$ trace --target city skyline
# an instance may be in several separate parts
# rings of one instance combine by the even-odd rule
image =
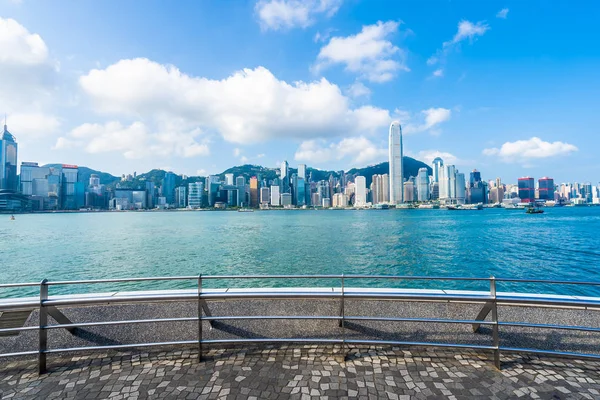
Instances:
[[[551,175],[558,181],[596,181],[600,171],[593,150],[598,145],[594,132],[597,54],[578,39],[597,37],[590,14],[569,18],[575,11],[563,4],[508,2],[501,4],[455,2],[448,4],[422,2],[411,4],[334,1],[323,11],[309,1],[300,13],[279,14],[268,0],[236,2],[225,9],[217,3],[146,5],[144,20],[126,17],[137,13],[141,3],[108,1],[92,6],[88,4],[58,6],[35,0],[17,2],[2,0],[0,6],[0,86],[0,111],[8,112],[8,123],[20,142],[20,159],[45,163],[60,161],[105,170],[117,175],[130,171],[160,168],[190,175],[205,175],[246,163],[277,167],[284,159],[332,170],[375,164],[387,158],[387,127],[396,118],[404,127],[406,154],[428,163],[438,155],[465,171],[477,168],[512,182],[524,175]],[[283,9],[294,11],[302,2],[280,0]],[[96,24],[98,20],[111,20],[111,32]],[[168,28],[170,20],[178,20],[178,30]]]

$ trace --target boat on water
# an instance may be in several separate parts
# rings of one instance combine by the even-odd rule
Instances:
[[[540,205],[536,203],[530,203],[530,204],[526,209],[526,213],[529,214],[540,214],[544,213],[544,210],[542,210]]]
[[[448,205],[446,208],[449,210],[460,210],[464,211],[469,210],[473,211],[474,210],[483,210],[483,205],[484,204],[480,203],[479,204],[459,205]]]
[[[15,216],[13,215],[11,215],[10,220],[13,221],[15,220]]]
[[[237,210],[239,211],[237,212],[254,212],[254,210],[253,209],[245,208],[241,208]]]

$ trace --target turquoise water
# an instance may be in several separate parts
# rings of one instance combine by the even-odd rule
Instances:
[[[251,213],[225,212],[163,212],[18,215],[16,221],[10,221],[8,216],[0,216],[0,283],[35,282],[45,278],[52,280],[70,280],[133,277],[229,274],[357,274],[451,276],[532,278],[600,281],[599,263],[600,259],[600,207],[584,208],[553,208],[540,215],[527,215],[523,212],[494,209],[479,211],[416,210],[326,211],[263,211]],[[194,287],[195,282],[146,282],[123,284],[51,287],[51,294],[104,290],[180,288]],[[349,280],[346,286],[386,286],[487,289],[488,283]],[[276,281],[208,282],[205,286],[296,286],[339,285],[339,281],[282,280]],[[498,289],[575,294],[600,294],[597,288],[514,284],[504,283]],[[37,289],[0,290],[0,296],[35,294]]]

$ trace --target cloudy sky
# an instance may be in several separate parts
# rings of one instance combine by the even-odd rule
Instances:
[[[191,175],[221,172],[230,166],[249,163],[273,166],[284,160],[324,169],[350,169],[387,160],[387,129],[394,118],[403,124],[405,153],[428,163],[437,155],[465,172],[477,167],[487,180],[499,176],[509,183],[522,175],[554,177],[558,181],[599,181],[600,72],[599,29],[596,19],[600,5],[589,1],[586,13],[564,1],[427,1],[307,0],[167,1],[141,0],[66,1],[0,0],[0,111],[8,113],[8,126],[19,142],[19,161],[57,162],[84,165],[116,174],[160,168]]]

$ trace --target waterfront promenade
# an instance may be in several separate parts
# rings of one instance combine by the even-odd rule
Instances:
[[[553,399],[594,399],[600,397],[600,362],[510,355],[504,355],[501,360],[506,367],[499,372],[487,360],[487,355],[471,351],[456,351],[365,347],[352,347],[346,361],[339,347],[311,345],[282,345],[278,346],[211,348],[204,355],[204,362],[198,363],[197,350],[188,348],[169,351],[138,351],[118,353],[95,353],[54,358],[52,372],[38,377],[34,360],[2,362],[1,366],[3,373],[0,379],[0,397],[16,399],[36,398],[55,399],[71,398],[84,399],[150,399],[154,398],[185,399],[316,399],[331,398],[386,399],[456,399],[477,398],[510,399],[514,398]]]

